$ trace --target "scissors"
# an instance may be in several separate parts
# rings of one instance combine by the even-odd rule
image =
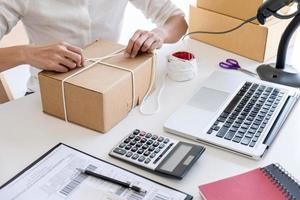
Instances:
[[[257,74],[250,71],[246,69],[241,68],[241,67],[238,62],[238,61],[229,58],[229,59],[226,60],[226,62],[220,62],[219,65],[221,68],[227,69],[238,70],[247,74],[251,76],[257,77]]]

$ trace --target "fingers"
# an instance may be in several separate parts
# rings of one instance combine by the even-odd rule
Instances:
[[[78,59],[78,61],[77,65],[79,66],[83,66],[84,62],[83,50],[81,48],[67,44],[65,43],[66,46],[69,51],[70,49],[70,51],[75,53],[80,56],[80,59],[76,58]],[[73,56],[75,56],[74,54]],[[74,61],[76,61],[75,59]]]
[[[125,52],[125,56],[128,57],[134,57],[140,52],[152,52],[153,50],[161,47],[163,43],[163,39],[157,34],[155,32],[143,31],[137,31],[132,37],[129,41],[128,45]]]
[[[58,60],[59,64],[60,64],[70,69],[73,69],[77,67],[77,64],[69,59],[64,57],[60,57]]]
[[[66,67],[62,65],[53,63],[51,67],[51,71],[54,71],[64,73],[69,71],[69,68]]]
[[[133,48],[137,39],[145,32],[141,30],[137,30],[139,31],[136,31],[129,41],[127,47],[125,51],[125,56],[130,57],[132,53]]]
[[[149,33],[148,33],[141,35],[134,43],[131,54],[131,57],[135,57],[141,49],[143,46],[146,40],[150,37],[151,37]]]
[[[143,52],[147,52],[150,48],[152,45],[153,47],[153,45],[156,41],[154,37],[151,37],[146,40],[141,48],[142,53]]]
[[[156,42],[152,43],[151,47],[148,47],[150,48],[146,51],[148,52],[152,52],[156,49],[160,49],[162,47],[163,43],[160,41],[154,41]]]
[[[61,43],[59,43],[58,47],[62,56],[64,56],[75,63],[77,64],[75,65],[79,67],[83,66],[83,63],[84,59],[82,53],[82,49],[78,47],[70,45],[70,44],[63,42]]]
[[[63,56],[71,62],[72,62],[75,64],[75,68],[77,66],[81,66],[82,60],[82,56],[78,54],[71,51],[70,51],[67,50],[63,52],[62,55]]]

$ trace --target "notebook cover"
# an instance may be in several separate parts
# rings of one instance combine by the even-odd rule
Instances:
[[[263,168],[270,177],[274,177],[271,179],[276,179],[278,184],[282,189],[283,190],[284,190],[295,199],[300,199],[300,187],[298,183],[296,181],[284,168],[277,164],[272,164]]]
[[[210,200],[255,200],[284,200],[288,199],[280,189],[276,187],[276,184],[264,173],[262,169],[259,168],[254,170],[238,175],[207,184],[199,186],[200,193],[205,199]]]

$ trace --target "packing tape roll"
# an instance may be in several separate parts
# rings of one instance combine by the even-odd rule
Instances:
[[[168,56],[167,61],[167,71],[168,77],[175,81],[181,82],[184,81],[188,81],[192,79],[196,76],[198,72],[198,68],[197,61],[195,57],[192,53],[183,51],[179,51],[181,52],[175,52]]]

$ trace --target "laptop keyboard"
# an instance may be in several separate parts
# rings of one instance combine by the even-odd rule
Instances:
[[[264,129],[268,123],[284,95],[285,91],[275,88],[266,86],[259,84],[248,82],[246,82],[241,88],[237,94],[232,100],[215,122],[213,126],[208,130],[207,134],[213,134],[217,137],[243,145],[251,147],[254,147]]]

